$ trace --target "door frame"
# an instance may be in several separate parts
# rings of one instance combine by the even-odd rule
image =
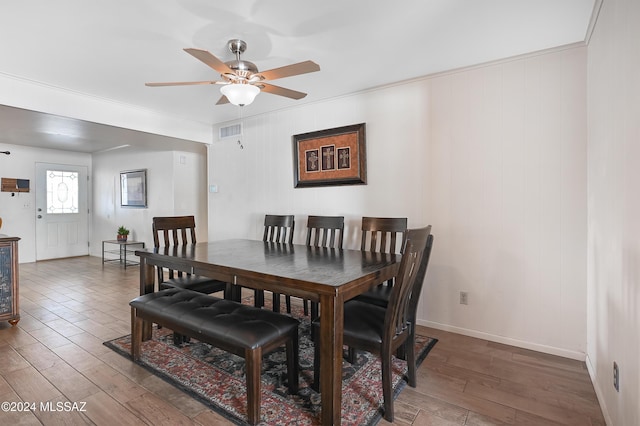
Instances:
[[[36,224],[34,231],[35,235],[35,260],[37,261],[60,258],[69,257],[65,256],[40,258],[42,255],[40,248],[41,238],[47,238],[38,231],[37,217],[40,212],[38,212],[40,197],[44,195],[46,205],[46,186],[42,188],[43,183],[39,176],[40,168],[46,168],[58,170],[63,170],[76,171],[80,168],[86,176],[86,180],[85,185],[79,185],[79,191],[82,192],[78,197],[84,197],[86,205],[85,211],[86,221],[86,253],[79,254],[78,256],[91,255],[91,216],[91,191],[89,186],[91,182],[90,174],[91,170],[90,165],[84,164],[66,164],[37,161],[35,165],[35,206],[34,217]],[[44,194],[40,192],[44,190]],[[82,188],[84,186],[84,191]]]

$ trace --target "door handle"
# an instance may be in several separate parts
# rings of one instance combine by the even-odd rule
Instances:
[[[40,212],[43,210],[40,208],[38,208],[37,211]]]
[[[42,218],[42,215],[38,215],[37,218],[40,219]]]

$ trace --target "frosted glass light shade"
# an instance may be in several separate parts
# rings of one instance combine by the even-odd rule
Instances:
[[[252,103],[257,95],[261,91],[258,87],[248,84],[228,84],[221,87],[220,90],[223,95],[226,96],[230,103],[234,105],[241,106],[248,105]]]

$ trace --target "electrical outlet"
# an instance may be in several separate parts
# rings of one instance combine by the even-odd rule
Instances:
[[[468,305],[468,293],[466,292],[462,291],[460,292],[459,303],[464,305]]]
[[[613,381],[614,387],[619,393],[619,389],[620,381],[619,383],[620,378],[619,373],[619,369],[617,364],[614,360],[613,367]]]

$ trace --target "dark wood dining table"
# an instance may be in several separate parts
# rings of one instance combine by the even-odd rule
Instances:
[[[224,281],[238,286],[265,290],[298,297],[320,303],[321,309],[320,321],[321,375],[320,385],[322,405],[321,421],[323,425],[339,425],[341,421],[343,324],[343,306],[344,302],[393,277],[398,269],[399,255],[350,250],[317,248],[304,245],[273,243],[238,239],[141,250],[135,252],[140,258],[140,295],[155,291],[154,266],[162,266]],[[143,339],[149,339],[151,335],[151,324],[145,324]]]

